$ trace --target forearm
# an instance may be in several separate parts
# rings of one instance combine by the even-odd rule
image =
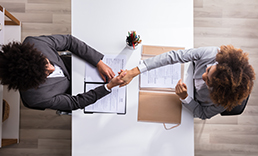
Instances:
[[[138,67],[136,67],[134,68],[127,72],[129,72],[129,73],[132,77],[133,78],[138,75],[140,74],[140,69],[139,71]]]

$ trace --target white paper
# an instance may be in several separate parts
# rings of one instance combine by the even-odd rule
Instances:
[[[175,63],[177,64],[173,64],[164,66],[154,69],[145,72],[140,75],[140,87],[143,88],[153,87],[162,88],[175,88],[176,85],[179,80],[180,80],[181,76],[181,64],[179,63]]]
[[[125,99],[126,95],[126,87],[121,87],[120,89],[117,85],[117,87],[112,88],[112,92],[104,97],[100,99],[93,104],[86,107],[84,108],[85,112],[100,112],[115,113],[119,113],[124,114],[126,109],[126,103]],[[86,63],[85,68],[85,76],[84,80],[85,82],[85,90],[86,92],[99,86],[104,84],[104,81],[102,79],[96,67],[95,67],[88,63]],[[125,67],[126,59],[126,55],[105,55],[102,61],[110,67],[116,75],[117,76],[119,71]],[[103,84],[99,84],[99,83],[103,83]]]
[[[102,61],[110,67],[116,75],[118,75],[117,73],[122,69],[124,69],[126,60],[126,55],[113,55],[109,54],[111,55],[105,55]],[[86,62],[85,71],[85,77],[84,81],[87,82],[104,82],[99,73],[96,67]]]
[[[120,87],[122,88],[117,87],[113,87],[115,88],[112,88],[112,92],[108,95],[100,99],[93,104],[86,107],[85,108],[85,112],[99,112],[116,113],[125,113],[126,110],[125,105],[126,107],[125,100],[125,87]],[[104,84],[86,84],[86,92],[99,86]]]

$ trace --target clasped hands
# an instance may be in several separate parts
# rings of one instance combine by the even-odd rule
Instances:
[[[115,75],[111,68],[105,64],[101,61],[97,64],[97,67],[101,76],[104,81],[106,81],[106,79],[104,75],[106,75],[109,81],[109,82],[107,85],[108,89],[110,89],[116,86],[122,87],[130,83],[132,79],[136,76],[140,74],[138,67],[136,67],[130,70],[122,70],[119,72],[118,73],[119,75],[115,77],[114,77]],[[185,83],[184,84],[180,78],[175,88],[176,93],[181,99],[185,99],[188,96],[187,91],[187,87]]]
[[[114,77],[115,75],[115,74],[109,66],[105,64],[101,59],[97,64],[97,68],[102,79],[106,82],[108,81],[109,83],[107,84],[107,88],[110,89],[116,86],[123,84],[125,82],[121,79],[126,75],[127,70],[122,70],[120,71],[118,76]]]
[[[137,73],[139,72],[140,73],[139,71],[129,70],[120,70],[122,71],[118,72],[119,75],[115,77],[114,76],[109,79],[109,83],[107,85],[108,89],[110,89],[114,87],[119,85],[119,87],[122,87],[130,83],[130,82],[134,77],[138,75]]]
[[[119,72],[120,76],[122,73],[123,77],[122,78],[121,77],[122,81],[124,81],[121,85],[120,83],[120,87],[124,86],[130,83],[132,79],[136,76],[140,74],[140,72],[138,68],[139,67],[137,67],[133,68],[134,69]],[[178,96],[182,99],[185,99],[188,95],[187,91],[187,87],[185,83],[183,83],[181,79],[180,79],[177,84],[175,88],[175,91]],[[125,75],[123,74],[126,73]]]
[[[130,83],[132,79],[136,76],[140,74],[140,72],[137,66],[136,68],[134,68],[130,70],[121,71],[118,73],[122,76],[121,79],[124,82],[120,84],[120,87],[124,86]],[[175,91],[178,96],[182,99],[185,99],[188,95],[187,91],[187,87],[185,83],[183,83],[181,79],[180,79],[177,84],[175,88]]]
[[[114,87],[119,85],[119,87],[125,86],[125,85],[129,84],[132,79],[139,74],[140,74],[140,72],[137,67],[134,68],[130,70],[122,70],[119,72],[118,73],[119,75],[115,77],[115,74],[109,66],[105,64],[102,60],[100,60],[97,65],[97,69],[98,69],[100,75],[105,82],[108,81],[109,83],[107,85],[108,89],[110,89]],[[107,77],[108,79],[108,80],[106,79]]]

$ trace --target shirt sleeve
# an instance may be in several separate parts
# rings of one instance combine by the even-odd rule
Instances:
[[[107,88],[107,84],[104,85],[104,86],[106,90],[106,91],[111,92],[111,90]]]
[[[143,61],[144,60],[141,60],[138,66],[137,66],[140,72],[142,73],[147,71],[147,68]]]
[[[181,99],[180,97],[180,100],[185,104],[189,104],[193,98],[189,96],[188,95],[185,99]]]

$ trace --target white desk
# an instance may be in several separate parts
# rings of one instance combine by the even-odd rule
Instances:
[[[126,49],[125,45],[125,41],[128,31],[134,30],[141,36],[142,44],[148,45],[177,46],[188,48],[193,47],[193,0],[163,0],[159,1],[153,0],[133,0],[127,1],[121,0],[97,1],[83,0],[72,0],[72,34],[103,53],[123,54],[127,55],[127,61],[126,68],[130,69],[138,65],[140,59],[141,49],[141,45],[135,50]],[[193,118],[190,112],[183,107],[182,114],[182,121],[180,126],[171,130],[165,130],[161,123],[157,123],[137,122],[138,104],[138,92],[139,80],[137,76],[127,87],[127,111],[126,115],[107,114],[84,114],[82,110],[73,111],[72,120],[72,155],[75,156],[135,156],[174,156],[194,156],[194,141]],[[84,68],[84,62],[78,58],[73,56],[72,60],[73,84],[72,91],[74,95],[83,92]]]

